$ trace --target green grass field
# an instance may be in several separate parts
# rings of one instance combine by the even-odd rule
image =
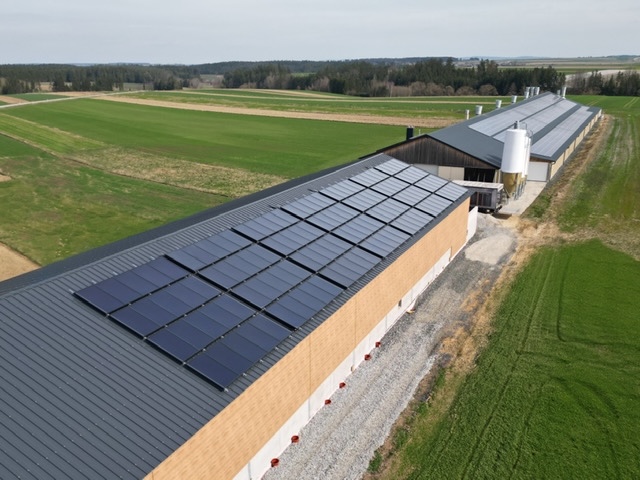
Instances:
[[[429,403],[418,404],[400,447],[396,449],[379,478],[502,478],[615,479],[640,478],[640,437],[637,432],[640,419],[640,324],[638,314],[640,307],[640,105],[635,98],[578,97],[585,103],[599,105],[612,117],[611,134],[591,164],[571,184],[557,186],[568,191],[562,203],[549,195],[545,201],[549,203],[537,220],[555,222],[568,238],[540,250],[497,298],[504,298],[495,316],[487,346],[481,352],[471,373],[467,376],[445,370]],[[374,457],[370,469],[377,471],[383,458]]]
[[[0,202],[3,212],[0,218],[0,240],[40,264],[47,264],[85,250],[134,234],[283,181],[351,161],[404,138],[404,128],[363,124],[284,119],[159,108],[85,99],[76,99],[60,102],[26,105],[0,111],[0,173],[12,179],[0,183]]]
[[[474,371],[463,383],[450,409],[437,425],[423,426],[418,419],[401,453],[402,463],[386,478],[562,478],[591,479],[638,478],[640,474],[640,437],[636,434],[640,420],[640,365],[638,361],[640,353],[640,263],[595,241],[541,250],[513,282],[510,293],[497,314],[489,346],[478,359]],[[424,409],[421,415],[428,416],[430,410]]]

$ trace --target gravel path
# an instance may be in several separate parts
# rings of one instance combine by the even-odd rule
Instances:
[[[405,314],[383,339],[381,347],[373,351],[371,360],[362,364],[347,380],[346,388],[338,390],[331,399],[332,403],[320,410],[312,420],[299,434],[300,442],[292,445],[279,457],[280,465],[269,470],[263,478],[267,480],[342,479],[358,479],[364,474],[375,451],[384,441],[396,420],[408,404],[421,380],[438,360],[436,350],[441,340],[450,332],[467,323],[471,314],[462,307],[466,299],[474,293],[486,294],[515,250],[516,234],[491,216],[479,215],[477,233],[463,252],[459,254],[421,298],[413,314]]]

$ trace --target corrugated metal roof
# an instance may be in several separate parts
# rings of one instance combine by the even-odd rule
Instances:
[[[472,156],[496,168],[500,168],[506,130],[512,127],[516,121],[522,122],[522,126],[532,133],[534,147],[538,144],[540,148],[532,148],[532,154],[537,158],[554,162],[560,157],[568,145],[579,135],[586,124],[601,111],[596,107],[586,107],[560,96],[548,92],[508,106],[426,135]]]
[[[278,207],[359,174],[363,183],[369,182],[375,174],[370,168],[386,163],[388,169],[398,165],[385,155],[376,155],[351,164],[295,181],[119,242],[91,251],[0,284],[0,457],[0,478],[139,478],[149,473],[354,294],[467,198],[468,194],[447,183],[444,195],[458,198],[443,210],[440,215],[353,285],[341,293],[321,312],[293,333],[225,391],[220,390],[76,298],[73,293],[95,283],[114,276],[263,214]],[[395,188],[391,181],[384,189]]]

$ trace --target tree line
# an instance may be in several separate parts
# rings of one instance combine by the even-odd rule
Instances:
[[[544,91],[557,91],[567,84],[569,93],[586,93],[612,95],[640,95],[640,73],[628,72],[608,77],[598,73],[573,75],[569,79],[551,66],[531,68],[501,67],[495,61],[478,59],[472,66],[459,66],[452,57],[433,58],[372,59],[345,61],[226,62],[196,65],[145,65],[133,64],[111,65],[0,65],[0,86],[2,94],[28,93],[38,91],[42,83],[50,83],[52,91],[100,91],[125,90],[127,84],[137,84],[148,90],[173,90],[198,85],[205,76],[216,75],[222,79],[222,86],[229,88],[255,88],[311,90],[350,95],[379,97],[392,96],[493,95],[509,95],[522,94],[527,86],[538,86]]]
[[[613,96],[640,96],[640,73],[637,71],[620,71],[612,75],[604,75],[600,72],[595,71],[589,74],[583,73],[572,75],[568,81],[569,92],[577,94],[589,94]]]

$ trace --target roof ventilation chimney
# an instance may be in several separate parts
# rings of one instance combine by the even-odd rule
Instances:
[[[468,110],[465,110],[466,121],[467,120],[469,120],[470,116],[470,110],[466,109]]]
[[[534,95],[537,95],[535,96],[539,95],[540,91],[540,87],[538,86],[539,87],[535,87],[535,91]]]
[[[411,139],[414,135],[414,127],[412,126],[407,126],[406,133],[406,139],[407,141]]]
[[[475,108],[475,115],[478,116],[482,114],[483,105],[476,105]]]
[[[496,109],[500,109],[501,108],[502,100],[498,99],[496,101]]]
[[[517,102],[518,95],[517,97],[517,95],[513,95],[511,98],[511,103],[514,104]]]
[[[524,93],[524,95],[525,99],[528,99],[530,95],[530,87],[526,87]]]
[[[566,98],[566,93],[567,87],[565,86],[563,86],[561,90],[561,94],[562,98]]]

